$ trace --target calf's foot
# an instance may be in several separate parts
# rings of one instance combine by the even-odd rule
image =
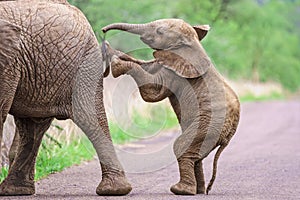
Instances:
[[[170,188],[171,192],[172,192],[177,195],[195,195],[197,193],[197,189],[195,185],[188,185],[180,182],[174,185]]]
[[[193,160],[188,158],[186,158],[182,157],[184,158],[179,158],[178,161],[180,176],[180,180],[177,184],[173,185],[170,189],[174,194],[181,195],[195,195],[197,192],[197,183],[196,181],[194,168],[195,164]]]

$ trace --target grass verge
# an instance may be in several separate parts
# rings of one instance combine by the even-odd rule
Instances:
[[[95,154],[95,150],[90,142],[85,136],[81,136],[81,138],[72,140],[69,144],[64,143],[52,145],[44,145],[40,150],[37,158],[35,179],[38,180],[45,177],[49,174],[62,171],[62,170],[75,164],[79,164],[84,161],[92,160]]]
[[[82,135],[83,136],[75,136],[72,140],[68,141],[61,139],[62,140],[57,140],[51,136],[45,137],[44,138],[36,160],[36,167],[35,180],[38,180],[47,176],[52,173],[59,172],[66,168],[71,166],[75,164],[79,164],[83,161],[87,161],[92,160],[95,154],[95,150],[90,142],[87,137]],[[0,172],[0,181],[2,182],[8,173],[8,167],[3,167]]]
[[[279,100],[283,100],[285,99],[285,95],[281,93],[273,92],[272,93],[265,95],[261,95],[257,96],[253,94],[250,93],[246,95],[241,96],[240,99],[241,102],[247,102],[264,101]]]

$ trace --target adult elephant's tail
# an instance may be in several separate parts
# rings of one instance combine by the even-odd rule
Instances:
[[[224,143],[226,144],[222,144],[218,149],[214,157],[213,166],[213,170],[212,177],[208,185],[206,190],[206,194],[208,194],[211,189],[213,184],[216,177],[217,169],[217,163],[220,156],[222,152],[228,144],[229,143]]]

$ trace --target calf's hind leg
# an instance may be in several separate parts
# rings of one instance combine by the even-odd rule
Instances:
[[[205,182],[204,175],[203,171],[202,160],[199,160],[195,162],[194,170],[195,172],[195,176],[197,184],[197,194],[205,194]]]
[[[182,157],[178,159],[179,170],[180,174],[180,180],[177,184],[173,185],[170,189],[174,194],[181,195],[192,195],[196,194],[196,182],[194,170],[194,161],[191,159]]]
[[[0,188],[0,195],[31,195],[35,193],[34,178],[35,166],[35,162],[39,147],[41,143],[43,136],[45,132],[49,127],[53,119],[53,118],[38,119],[30,118],[15,118],[15,122],[17,127],[19,131],[20,140],[18,148],[17,153],[8,174],[7,178],[1,183]]]
[[[202,160],[213,150],[215,146],[214,141],[218,138],[212,137],[207,137],[206,139],[207,134],[202,134],[205,130],[199,133],[195,125],[191,125],[178,137],[174,144],[174,152],[178,160],[179,169],[180,175],[180,181],[176,184],[171,187],[171,191],[175,194],[184,195],[189,195],[200,194],[205,192],[205,187],[203,170],[202,165]],[[204,142],[211,144],[209,145],[203,145]]]
[[[193,126],[189,126],[189,128],[184,131],[181,136],[177,138],[174,144],[174,152],[177,158],[178,163],[179,167],[180,178],[179,182],[172,186],[170,189],[174,194],[183,195],[193,195],[197,193],[197,183],[195,173],[195,163],[199,158],[199,148],[197,144],[199,138],[195,137],[196,131]]]

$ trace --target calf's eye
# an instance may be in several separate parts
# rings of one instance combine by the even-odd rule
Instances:
[[[160,27],[156,29],[156,33],[159,35],[162,35],[163,33],[163,29],[164,28]]]

